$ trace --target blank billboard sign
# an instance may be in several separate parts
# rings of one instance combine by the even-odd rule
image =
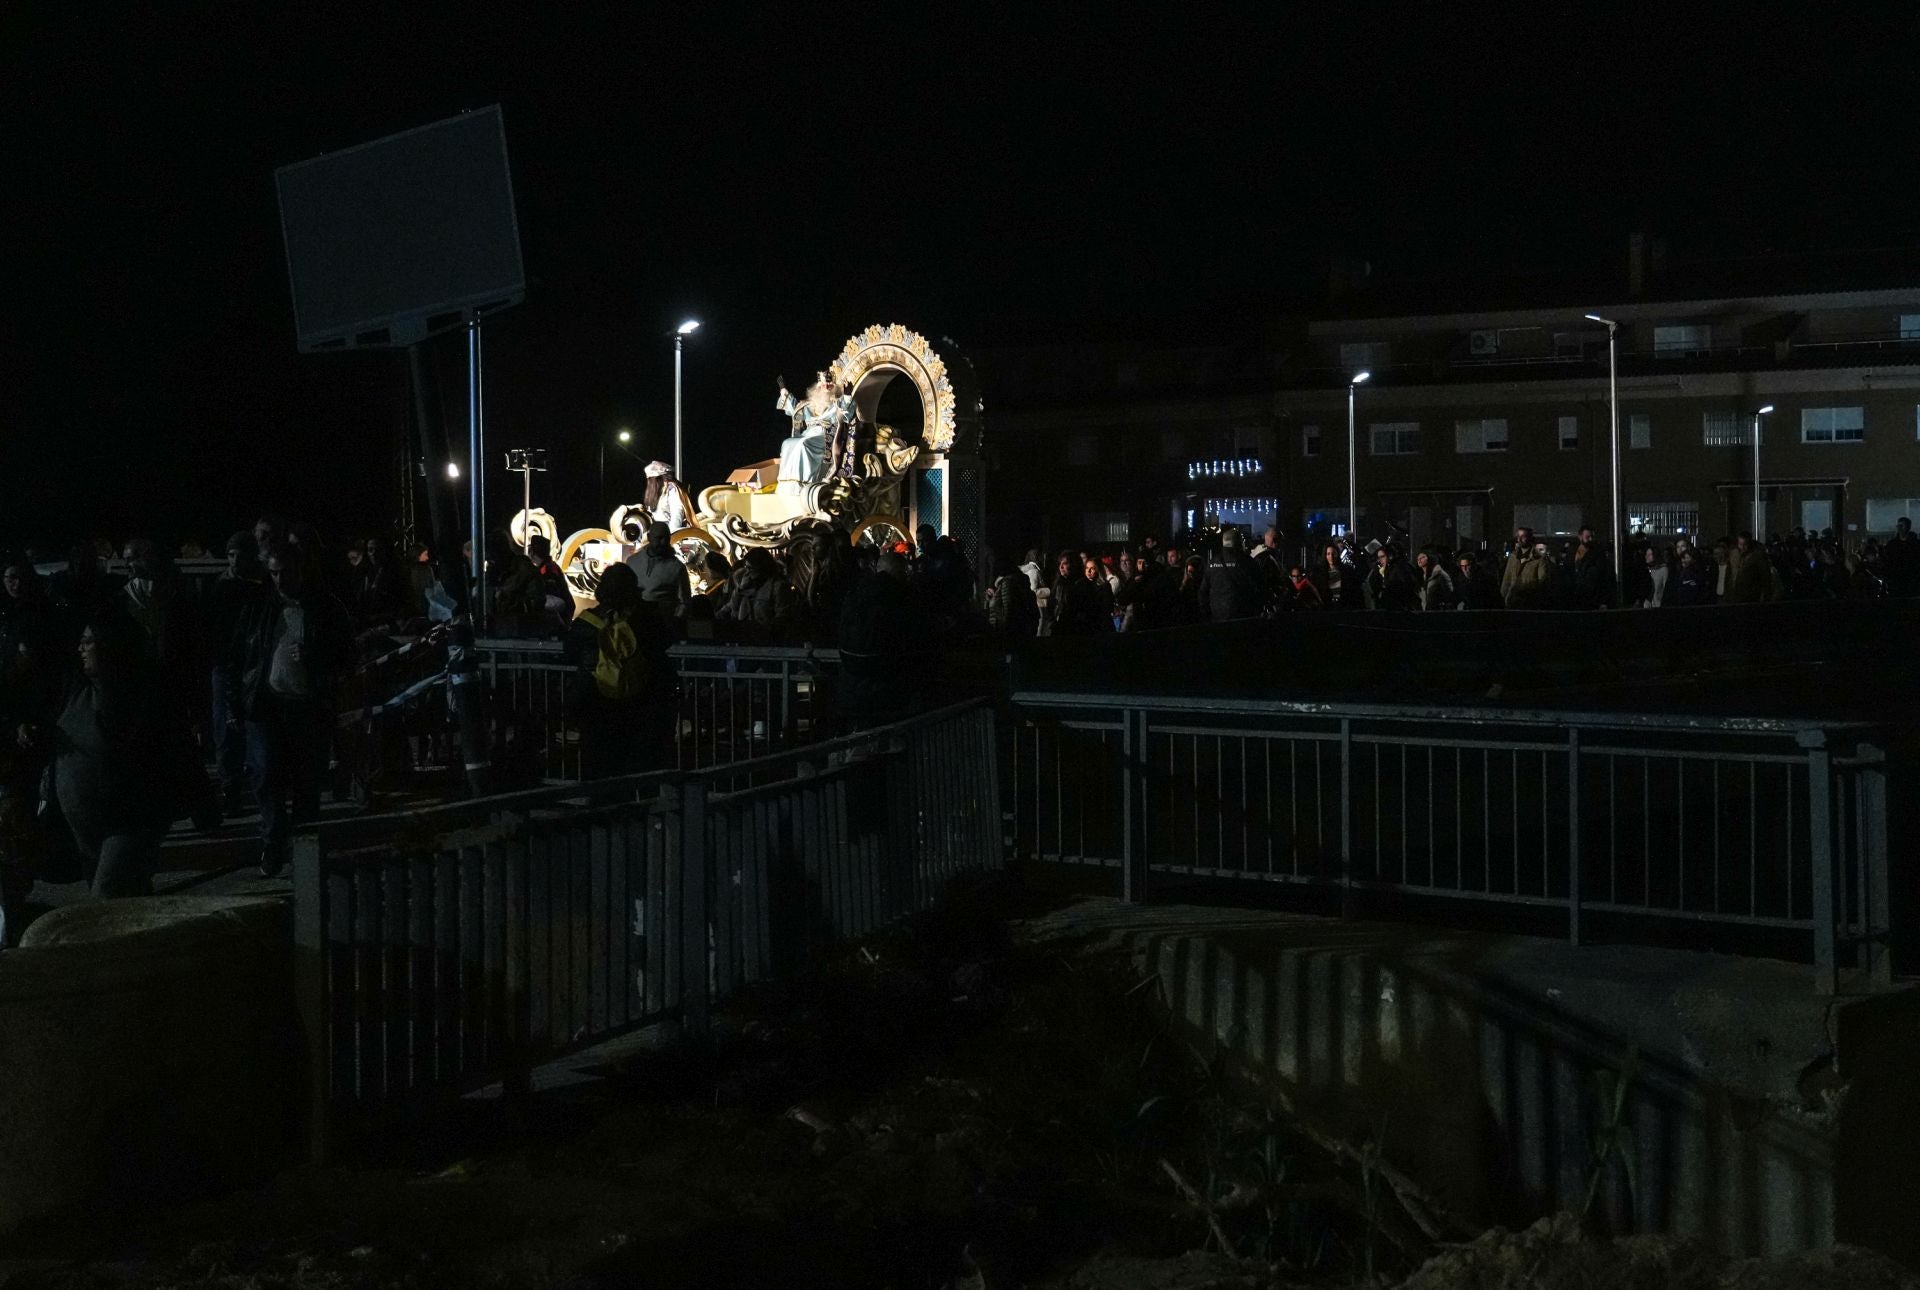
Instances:
[[[411,344],[430,333],[520,301],[525,284],[501,110],[495,105],[275,171],[300,351]]]

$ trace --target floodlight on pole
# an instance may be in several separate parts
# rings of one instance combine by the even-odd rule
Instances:
[[[1370,371],[1360,371],[1349,379],[1348,438],[1349,476],[1349,505],[1347,515],[1347,532],[1350,537],[1357,533],[1357,469],[1356,446],[1356,394],[1358,386],[1370,380]]]
[[[1768,403],[1756,410],[1753,420],[1753,507],[1751,521],[1755,529],[1755,539],[1762,542],[1766,540],[1761,515],[1762,502],[1760,449],[1761,433],[1761,417],[1772,413],[1775,407]]]
[[[1587,312],[1584,319],[1605,325],[1608,335],[1609,381],[1611,510],[1608,528],[1612,546],[1614,585],[1617,603],[1624,603],[1623,566],[1623,534],[1620,477],[1620,453],[1617,387],[1617,321]]]
[[[676,479],[683,474],[682,398],[682,354],[685,338],[697,330],[701,325],[698,319],[687,319],[678,326],[674,334],[674,470]]]
[[[446,474],[448,479],[453,480],[460,478],[460,470],[457,462],[449,461],[446,465]]]
[[[599,442],[599,470],[600,484],[598,509],[604,511],[606,507],[606,497],[605,472],[606,458],[605,454],[606,440],[603,436]],[[631,429],[621,427],[614,436],[616,443],[622,447],[623,451],[629,451],[624,447],[631,442],[633,437]]]

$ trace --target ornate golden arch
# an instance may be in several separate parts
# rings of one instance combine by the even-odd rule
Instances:
[[[945,363],[924,337],[897,324],[872,326],[850,338],[831,365],[832,375],[841,388],[851,391],[863,420],[874,425],[881,393],[892,380],[903,375],[915,385],[923,412],[922,442],[935,453],[953,449],[957,431],[957,395]]]

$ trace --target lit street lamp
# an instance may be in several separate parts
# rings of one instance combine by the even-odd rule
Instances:
[[[1356,421],[1355,416],[1357,387],[1370,379],[1370,371],[1360,371],[1350,378],[1348,390],[1349,394],[1348,405],[1349,505],[1348,510],[1347,533],[1351,537],[1357,533],[1357,471],[1356,448]]]
[[[1760,460],[1761,418],[1774,412],[1773,404],[1761,406],[1755,413],[1753,420],[1753,508],[1751,522],[1755,530],[1754,535],[1756,542],[1764,543],[1766,539],[1765,528],[1761,518],[1761,471]]]
[[[604,513],[606,509],[605,474],[606,455],[605,457],[606,440],[602,438],[599,444],[599,473],[600,481],[598,509]],[[622,427],[615,436],[617,443],[623,446],[631,442],[633,436],[631,430]]]
[[[1613,570],[1616,604],[1623,604],[1623,550],[1622,505],[1620,483],[1620,450],[1617,393],[1617,322],[1589,312],[1584,318],[1607,326],[1608,335],[1611,483],[1611,511],[1609,525],[1613,557]]]
[[[680,324],[674,334],[675,351],[674,368],[674,469],[676,478],[681,478],[683,471],[682,450],[682,352],[685,338],[701,326],[699,320],[689,319]]]

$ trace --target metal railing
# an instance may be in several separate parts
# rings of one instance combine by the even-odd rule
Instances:
[[[831,684],[840,660],[837,651],[804,646],[772,647],[682,642],[670,650],[678,676],[677,756],[681,770],[747,760],[819,742],[830,734]],[[496,760],[530,760],[540,778],[553,782],[577,782],[581,775],[579,734],[565,712],[565,691],[572,670],[561,663],[559,641],[485,640],[477,644],[493,705]]]
[[[862,933],[928,904],[953,876],[999,864],[1002,844],[991,708],[976,702],[739,765],[546,788],[402,815],[372,816],[325,826],[294,841],[293,882],[297,993],[311,1060],[310,1147],[320,1155],[341,1118],[374,1115],[496,1081],[521,1088],[538,1062],[653,1021],[677,1017],[695,1032],[705,1029],[711,1006],[745,984],[796,968],[823,942]]]
[[[1814,963],[1817,989],[1833,992],[1847,954],[1870,984],[1891,980],[1884,734],[1873,727],[1750,720],[1018,693],[1007,745],[1016,853],[1051,861],[1119,867],[1126,896],[1140,899],[1155,873],[1312,885],[1337,893],[1344,911],[1373,892],[1448,902],[1535,906],[1562,912],[1569,938],[1579,943],[1591,917],[1609,917],[1629,931],[1656,922],[1687,924],[1730,940],[1751,932],[1791,938]]]

